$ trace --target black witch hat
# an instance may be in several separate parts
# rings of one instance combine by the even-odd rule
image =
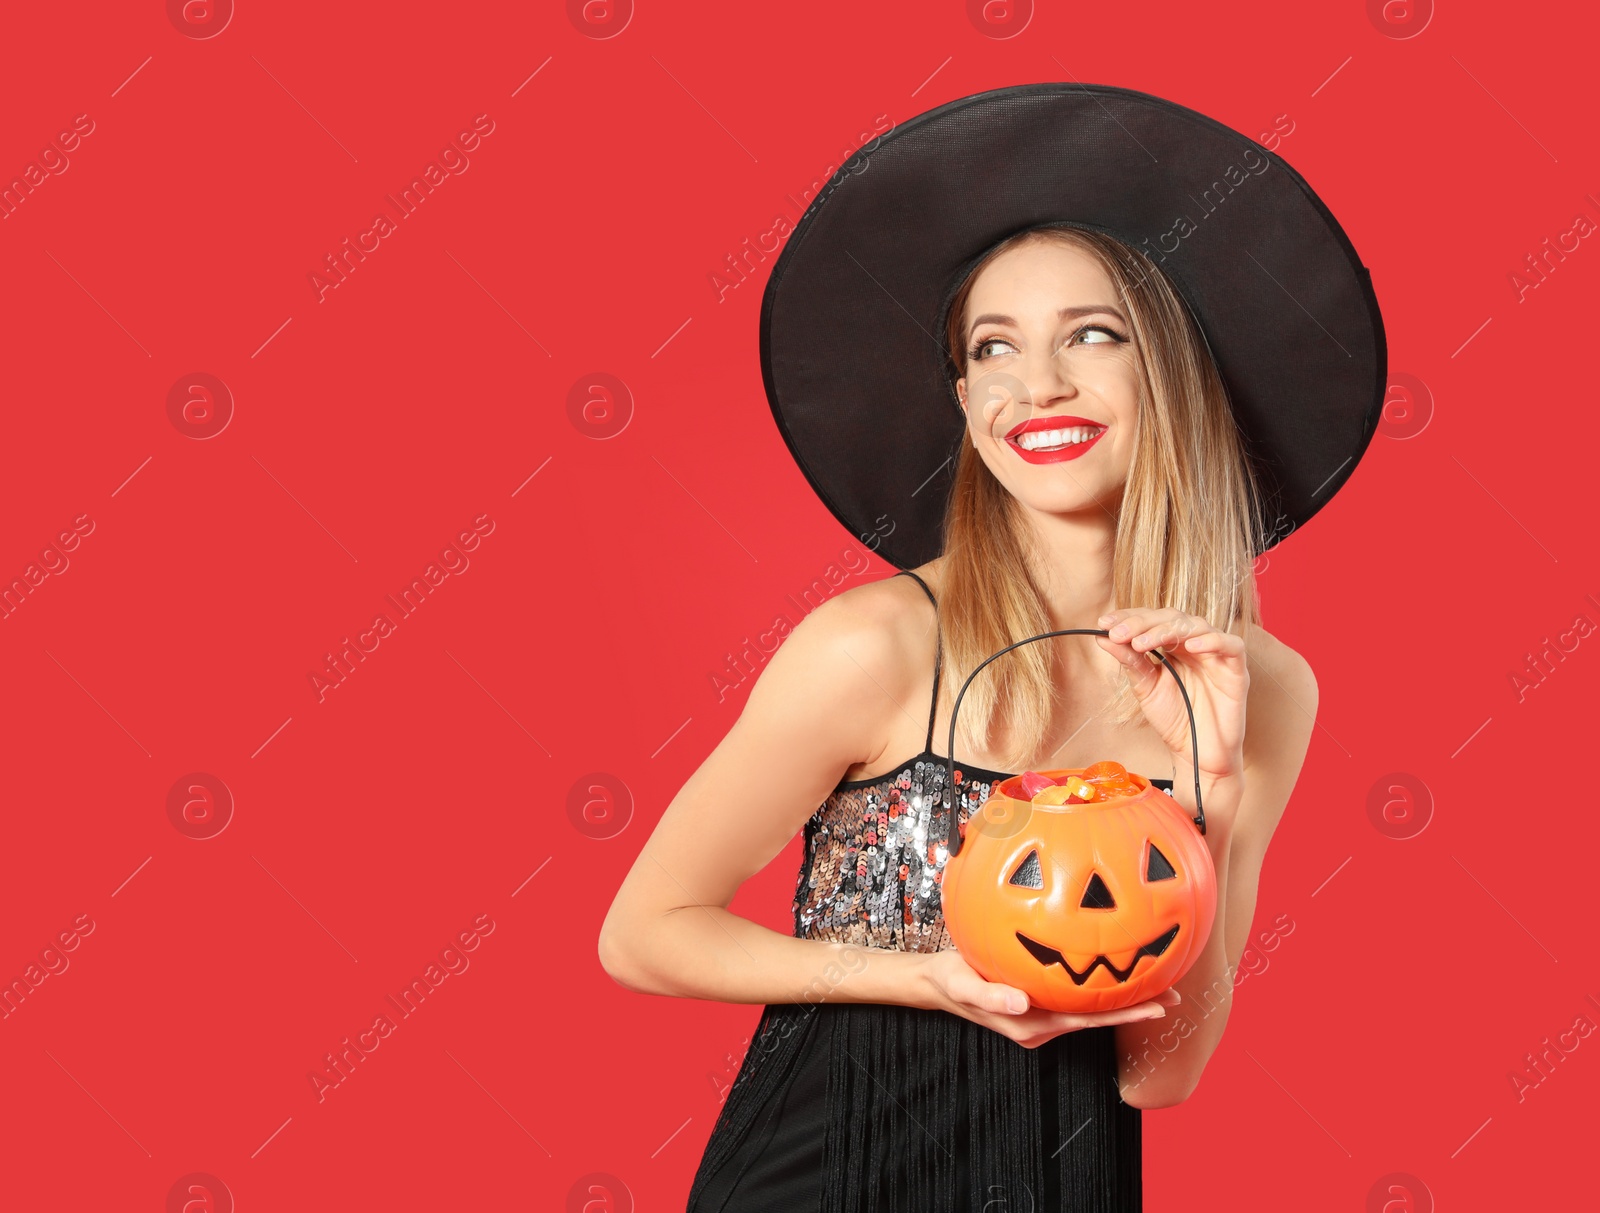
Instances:
[[[1307,521],[1349,477],[1375,431],[1385,393],[1387,344],[1370,276],[1341,226],[1297,171],[1256,141],[1198,112],[1146,93],[1105,85],[1045,83],[1002,88],[951,101],[895,127],[831,180],[805,211],[772,270],[761,309],[760,350],[766,392],[781,433],[816,493],[842,523],[897,568],[913,567],[940,555],[945,507],[965,421],[948,375],[941,318],[955,287],[990,248],[1024,229],[1061,222],[1104,232],[1143,252],[1170,278],[1198,323],[1221,374],[1261,488],[1262,547]]]

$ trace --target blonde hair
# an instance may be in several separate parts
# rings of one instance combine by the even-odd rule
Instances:
[[[1003,251],[1054,240],[1092,256],[1108,276],[1130,322],[1138,371],[1140,422],[1115,530],[1112,579],[1115,606],[1169,607],[1201,617],[1236,635],[1261,622],[1253,562],[1262,547],[1260,493],[1218,369],[1195,321],[1170,280],[1146,255],[1101,232],[1065,225],[1045,225],[1020,232],[996,246],[974,265],[949,301],[945,334],[951,385],[966,374],[966,314],[968,298],[979,273]],[[1017,640],[1054,629],[1029,563],[1039,555],[1017,499],[993,476],[965,429],[946,511],[939,613],[952,696],[982,660]],[[1054,700],[1054,645],[1093,645],[1087,637],[1060,637],[1017,648],[986,667],[967,690],[959,718],[958,747],[987,751],[1001,722],[1011,743],[1005,769],[1022,770],[1045,746]],[[1118,725],[1133,719],[1139,711],[1126,675],[1120,673],[1107,715]],[[1065,621],[1068,627],[1096,627],[1095,619]]]

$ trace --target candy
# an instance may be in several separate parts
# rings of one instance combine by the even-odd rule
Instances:
[[[1097,787],[1101,799],[1106,799],[1139,795],[1140,789],[1121,764],[1113,761],[1096,762],[1084,771],[1084,778]]]
[[[1130,781],[1111,783],[1099,783],[1095,785],[1099,792],[1100,799],[1104,800],[1122,797],[1137,796],[1140,792],[1139,787]]]
[[[1067,773],[1059,781],[1042,772],[1026,771],[1018,777],[1019,797],[1040,805],[1056,805],[1093,803],[1140,795],[1142,789],[1122,765],[1113,761],[1097,762],[1084,770],[1081,776]]]
[[[1103,761],[1090,765],[1083,773],[1084,778],[1090,781],[1095,781],[1109,779],[1125,779],[1128,773],[1123,765],[1114,761]]]
[[[1031,799],[1044,789],[1055,785],[1055,781],[1050,777],[1035,771],[1027,771],[1020,776],[1020,786],[1024,796]]]
[[[1082,803],[1082,800],[1072,799],[1072,790],[1065,784],[1053,784],[1034,795],[1030,801],[1035,805],[1042,805],[1055,806],[1071,803]]]
[[[1038,805],[1082,804],[1095,799],[1099,795],[1093,786],[1075,776],[1069,776],[1059,783],[1052,783],[1031,796],[1031,803]]]

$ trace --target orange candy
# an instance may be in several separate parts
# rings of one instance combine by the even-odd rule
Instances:
[[[1141,791],[1131,778],[1123,765],[1114,761],[1102,761],[1092,765],[1084,771],[1084,778],[1097,787],[1100,799],[1106,799],[1138,795]]]
[[[1093,764],[1084,771],[1084,778],[1090,781],[1096,781],[1108,779],[1126,779],[1128,772],[1122,764],[1114,761],[1102,761]]]

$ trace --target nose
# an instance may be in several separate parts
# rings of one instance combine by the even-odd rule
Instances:
[[[1065,359],[1035,344],[1026,355],[1018,371],[1034,411],[1045,412],[1058,402],[1070,400],[1077,395],[1077,388],[1067,371]]]
[[[977,415],[997,415],[1019,409],[1026,415],[1049,410],[1052,406],[1071,401],[1079,392],[1067,372],[1064,359],[1033,346],[1022,358],[1001,369],[977,373],[969,380],[967,402],[969,410],[978,409]]]

